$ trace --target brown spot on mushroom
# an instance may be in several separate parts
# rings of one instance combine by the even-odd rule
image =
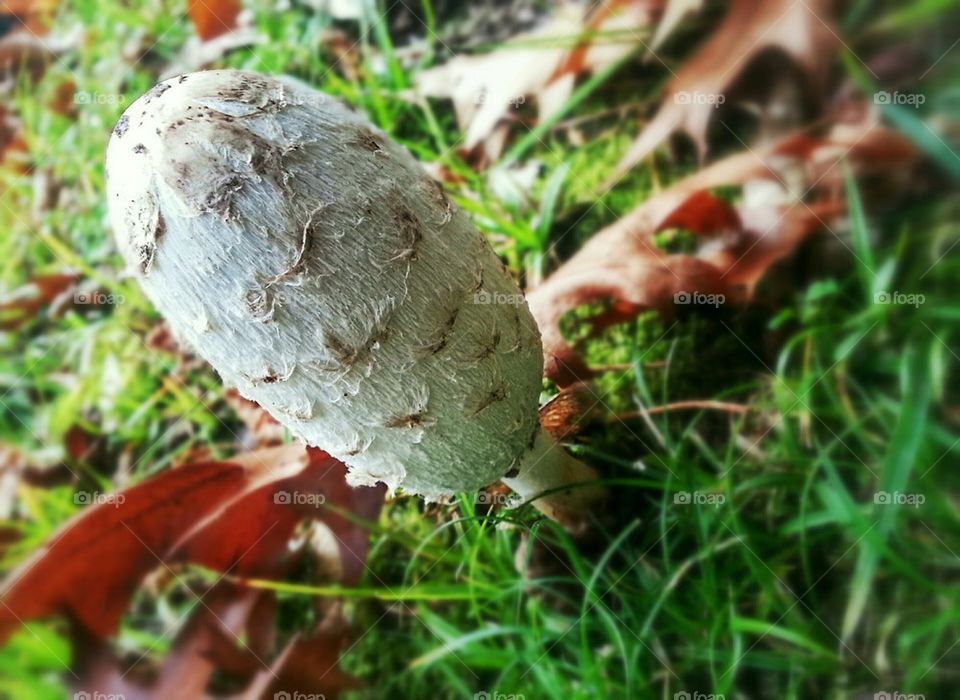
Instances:
[[[508,351],[509,352],[515,352],[522,346],[522,320],[519,306],[515,305],[513,306],[514,318],[514,341]]]
[[[343,340],[337,335],[331,332],[326,332],[323,336],[323,342],[324,346],[328,352],[336,361],[340,365],[348,367],[354,363],[360,352],[359,348],[352,347]]]
[[[137,249],[138,265],[141,275],[148,275],[155,256],[156,246],[152,241],[141,245]]]
[[[501,340],[501,331],[496,327],[493,332],[489,337],[482,340],[477,346],[477,351],[469,358],[475,362],[480,362],[494,355]]]
[[[474,417],[493,404],[507,399],[507,391],[505,385],[501,384],[481,396],[481,397],[476,407],[471,414]]]
[[[453,332],[460,309],[459,307],[455,307],[447,316],[435,334],[433,340],[422,346],[420,350],[420,355],[433,355],[438,353],[446,347]]]
[[[158,98],[171,88],[171,86],[165,83],[159,83],[146,93],[145,98],[145,102],[148,104],[154,99]]]
[[[244,297],[244,301],[247,308],[254,320],[263,323],[273,320],[274,315],[276,308],[276,300],[267,289],[254,289],[248,291]]]
[[[453,204],[449,199],[441,183],[431,177],[427,176],[427,189],[430,196],[443,210],[438,225],[443,226],[453,219]]]
[[[273,81],[269,81],[264,77],[248,74],[244,74],[236,77],[233,83],[217,92],[217,96],[228,101],[254,105],[261,112],[265,111],[274,112],[285,106],[284,90]]]
[[[528,439],[527,444],[527,449],[532,450],[535,444],[540,428],[539,422],[536,422],[533,427],[532,433]]]
[[[361,126],[355,129],[351,138],[348,142],[370,152],[384,154],[386,153],[380,141],[373,131],[366,127]]]
[[[231,213],[231,203],[234,196],[243,189],[245,182],[245,178],[239,175],[233,175],[228,177],[208,192],[201,205],[201,209],[205,212],[210,213],[217,213],[226,219],[230,217]]]
[[[132,148],[134,153],[139,154],[143,154],[147,153],[147,149],[145,145],[140,143]]]
[[[318,365],[322,370],[349,370],[369,358],[372,352],[385,341],[389,333],[389,314],[373,313],[368,335],[360,342],[355,344],[346,342],[337,334],[330,331],[322,332],[322,343],[331,362],[323,362]]]
[[[284,270],[273,277],[268,281],[268,285],[274,284],[282,280],[297,276],[306,271],[306,256],[313,244],[315,225],[313,221],[313,217],[316,213],[324,208],[323,204],[311,213],[302,227],[301,238],[301,242],[292,262]]]
[[[150,239],[138,246],[137,250],[138,266],[140,273],[145,276],[149,274],[155,258],[157,247],[166,230],[166,225],[162,213],[157,210],[157,218]]]
[[[127,131],[129,127],[129,118],[127,114],[123,114],[117,122],[114,128],[114,133],[118,138],[122,138]]]
[[[264,176],[281,170],[284,152],[275,145],[263,139],[258,138],[253,140],[253,145],[254,149],[250,159],[250,163],[252,170],[260,176]]]
[[[474,294],[476,294],[480,292],[483,286],[484,276],[482,264],[479,264],[475,276],[475,283],[470,291]]]
[[[293,374],[293,368],[282,374],[268,365],[263,374],[253,378],[244,375],[252,384],[257,385],[272,384],[285,381]]]
[[[405,428],[410,429],[420,427],[424,425],[425,417],[424,413],[421,411],[397,417],[387,420],[383,425],[388,428]]]
[[[402,247],[389,261],[404,260],[412,261],[416,259],[418,246],[422,238],[421,224],[416,215],[403,201],[403,196],[399,189],[395,191],[393,221],[396,227]]]

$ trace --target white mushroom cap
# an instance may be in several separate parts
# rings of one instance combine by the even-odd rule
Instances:
[[[305,441],[329,452],[349,466],[354,484],[380,482],[431,498],[492,483],[521,462],[537,438],[542,359],[539,333],[519,290],[485,240],[407,151],[334,99],[294,82],[240,71],[209,71],[176,77],[163,82],[134,102],[117,123],[107,153],[109,211],[120,252],[147,294],[178,335],[245,396],[256,401]]]

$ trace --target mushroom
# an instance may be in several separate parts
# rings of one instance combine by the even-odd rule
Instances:
[[[406,150],[340,102],[293,80],[240,71],[219,70],[180,75],[160,83],[129,106],[116,125],[107,152],[109,214],[120,252],[145,292],[179,338],[212,365],[226,383],[267,410],[307,444],[319,446],[346,464],[353,485],[380,483],[433,500],[457,491],[476,489],[500,479],[527,500],[554,489],[534,502],[543,512],[573,530],[584,526],[587,505],[601,493],[597,486],[561,488],[597,478],[593,470],[572,457],[539,427],[538,408],[543,362],[540,335],[522,294],[482,235]]]

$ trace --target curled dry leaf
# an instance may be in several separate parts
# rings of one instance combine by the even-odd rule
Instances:
[[[667,38],[687,15],[698,11],[702,8],[703,0],[667,0],[663,13],[657,25],[656,32],[650,44],[650,51],[652,52],[659,48]]]
[[[503,47],[487,54],[457,56],[441,66],[421,73],[416,80],[419,93],[426,96],[451,98],[458,123],[465,132],[463,146],[468,152],[482,143],[487,157],[492,160],[500,154],[506,135],[502,120],[530,98],[536,99],[539,120],[547,119],[558,111],[572,94],[575,79],[580,75],[603,69],[625,56],[639,44],[640,34],[613,40],[597,38],[596,33],[628,29],[632,31],[650,24],[654,13],[662,3],[657,0],[638,2],[608,0],[590,7],[588,3],[566,2],[557,7],[553,16],[538,28],[517,36]]]
[[[235,411],[242,422],[254,444],[259,447],[277,445],[283,442],[287,431],[278,421],[255,402],[241,396],[237,390],[231,389],[225,393],[226,403]]]
[[[241,8],[239,0],[187,0],[189,16],[201,40],[206,41],[227,33],[236,28]]]
[[[46,33],[55,10],[59,4],[59,0],[5,0],[0,7],[0,16],[12,16],[20,27],[36,35],[42,35]]]
[[[597,396],[587,383],[576,383],[563,389],[555,396],[542,406],[539,413],[540,422],[543,429],[557,441],[564,441],[576,435],[581,430],[581,422],[587,418],[591,410],[598,402]]]
[[[111,645],[78,629],[73,631],[72,690],[92,696],[100,694],[134,700],[164,700],[171,698],[231,697],[255,700],[299,693],[335,699],[342,690],[360,688],[360,683],[339,669],[339,659],[348,631],[337,605],[321,616],[320,621],[309,635],[296,635],[281,645],[275,632],[277,609],[273,592],[251,590],[223,580],[204,594],[196,608],[177,635],[168,654],[158,664],[143,656],[132,665],[119,659]]]
[[[13,293],[9,301],[0,304],[0,330],[10,331],[18,328],[32,320],[45,307],[56,304],[58,300],[66,294],[71,293],[78,278],[76,274],[62,273],[38,276],[34,278],[26,285]]]
[[[9,575],[0,592],[0,642],[25,621],[62,613],[100,639],[114,633],[134,591],[151,569],[180,562],[191,562],[238,576],[279,576],[291,562],[286,545],[299,523],[311,517],[324,521],[337,536],[347,582],[357,580],[364,557],[367,534],[324,505],[337,505],[363,519],[375,516],[384,496],[381,488],[349,488],[344,481],[345,467],[321,451],[291,444],[240,455],[227,462],[199,463],[164,472],[122,492],[104,498],[67,522],[45,546]]]
[[[732,0],[723,20],[691,58],[676,72],[666,88],[660,108],[622,158],[608,184],[616,181],[678,129],[689,135],[701,157],[707,152],[706,134],[709,121],[730,88],[750,62],[765,50],[776,49],[782,51],[804,70],[812,95],[821,91],[830,61],[834,54],[830,49],[839,40],[830,23],[830,0],[809,0],[805,2],[790,0]]]
[[[907,172],[917,153],[902,136],[877,126],[868,110],[854,123],[839,123],[827,137],[815,138],[805,133],[793,135],[766,149],[734,155],[701,170],[643,203],[622,219],[596,234],[577,254],[526,296],[542,333],[545,359],[545,375],[564,386],[593,374],[576,351],[564,338],[559,325],[563,315],[580,305],[607,302],[611,305],[592,321],[594,331],[635,317],[640,311],[653,309],[669,317],[686,294],[722,294],[729,303],[748,301],[757,283],[772,264],[788,255],[807,236],[843,211],[840,159],[849,160],[857,172],[885,168],[892,172]],[[699,235],[702,242],[694,255],[669,254],[654,245],[653,235],[668,228],[683,228]],[[707,189],[726,185],[742,185],[744,201],[736,208],[710,194]]]

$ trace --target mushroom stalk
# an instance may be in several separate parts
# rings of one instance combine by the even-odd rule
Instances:
[[[594,482],[600,478],[596,471],[571,455],[547,433],[541,430],[538,434],[532,449],[525,454],[516,476],[503,478],[502,482],[548,517],[557,522],[573,533],[583,532],[590,524],[590,515],[605,496],[605,489]]]
[[[522,294],[482,235],[404,148],[339,102],[298,82],[239,71],[207,71],[168,79],[134,102],[117,123],[107,153],[109,212],[120,252],[145,292],[179,339],[213,365],[224,381],[257,402],[306,443],[320,447],[347,464],[352,484],[380,483],[431,499],[481,487],[503,477],[524,496],[592,475],[541,433],[537,412],[543,365],[540,335]],[[582,497],[559,493],[534,502],[552,517],[570,519]]]

